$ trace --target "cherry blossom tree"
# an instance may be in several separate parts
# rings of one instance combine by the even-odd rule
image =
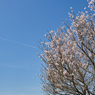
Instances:
[[[94,15],[95,9],[95,1],[93,0],[89,0],[91,1],[88,1],[89,6],[88,6],[91,10],[90,15],[88,12],[86,9],[87,8],[83,8],[86,10],[84,12],[80,12],[76,15],[75,16],[74,11],[71,6],[71,13],[69,13],[71,24],[70,26],[68,25],[63,21],[64,22],[64,26],[61,26],[63,27],[57,29],[57,32],[52,30],[46,34],[45,35],[48,40],[47,42],[41,42],[40,45],[41,50],[42,48],[43,54],[39,54],[40,59],[46,64],[42,64],[41,74],[40,74],[42,82],[42,89],[46,95],[63,95],[64,93],[76,95],[95,95],[94,91],[95,85],[95,20],[95,13]]]

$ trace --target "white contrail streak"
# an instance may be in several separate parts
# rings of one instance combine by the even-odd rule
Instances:
[[[3,38],[0,37],[1,40],[3,40],[14,43],[25,46],[33,48],[37,48],[34,46],[33,46],[22,43],[11,40],[10,40]]]

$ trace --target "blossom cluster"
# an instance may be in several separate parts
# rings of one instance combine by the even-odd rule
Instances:
[[[90,11],[94,11],[95,13],[95,0],[89,0],[91,1],[87,0],[89,2],[88,5],[89,3],[88,7],[92,10]]]
[[[45,35],[48,40],[48,42],[41,42],[41,49],[43,50],[44,54],[41,54],[40,57],[43,61],[45,64],[46,65],[42,67],[45,69],[41,72],[43,72],[41,76],[43,81],[43,88],[42,86],[43,91],[48,93],[49,95],[50,93],[54,95],[56,94],[60,94],[59,95],[64,92],[66,93],[73,94],[93,95],[92,90],[93,87],[94,89],[94,84],[93,86],[95,75],[95,26],[94,21],[93,14],[89,15],[88,12],[88,11],[83,12],[79,12],[79,15],[78,13],[76,17],[74,14],[74,11],[71,6],[71,11],[73,12],[68,14],[71,18],[71,26],[68,26],[65,22],[64,24],[66,25],[59,28],[58,27],[57,32],[52,30],[47,34],[45,34]],[[89,6],[91,10],[95,11],[95,4],[94,0],[90,0],[92,1],[89,1]],[[84,8],[85,10],[87,9],[85,8]]]

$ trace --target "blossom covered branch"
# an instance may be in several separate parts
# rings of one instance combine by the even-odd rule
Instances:
[[[41,41],[40,46],[44,53],[40,55],[39,53],[39,55],[42,60],[45,64],[42,71],[41,78],[43,82],[43,85],[42,90],[48,95],[52,94],[54,95],[58,94],[60,95],[64,93],[72,94],[87,95],[94,95],[93,88],[94,88],[95,70],[95,24],[93,16],[93,12],[90,16],[88,13],[88,11],[82,12],[81,12],[76,16],[74,15],[74,11],[71,7],[72,13],[68,13],[71,18],[71,26],[67,25],[64,21],[65,26],[62,27],[56,32],[52,30],[47,34],[45,35],[48,40],[48,42],[42,42]],[[89,6],[92,11],[95,11],[95,4],[94,0],[90,0],[92,1],[89,1]],[[86,8],[85,9],[86,11]]]

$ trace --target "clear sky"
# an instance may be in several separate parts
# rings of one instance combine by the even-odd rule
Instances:
[[[0,95],[43,95],[43,93],[41,91],[41,83],[40,79],[37,74],[40,73],[40,69],[41,67],[40,63],[42,62],[36,53],[41,51],[38,47],[38,40],[40,39],[45,40],[44,34],[51,30],[55,30],[60,27],[61,24],[62,26],[62,19],[64,19],[68,18],[68,12],[70,12],[70,6],[71,8],[72,6],[76,13],[83,10],[86,5],[87,8],[87,1],[85,0],[0,0]]]

